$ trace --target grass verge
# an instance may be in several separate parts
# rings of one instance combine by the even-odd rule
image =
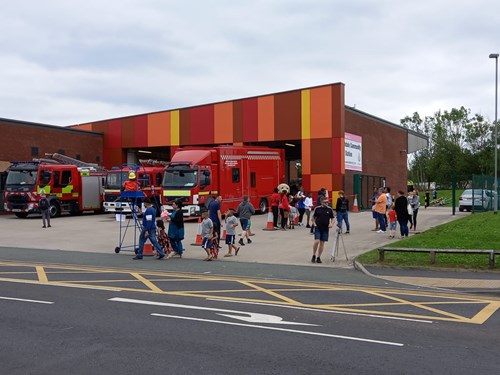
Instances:
[[[386,245],[390,247],[426,248],[443,249],[500,249],[500,215],[494,215],[492,211],[483,213],[475,213],[449,223],[438,226],[420,234]],[[379,255],[376,249],[357,257],[357,260],[364,265],[377,264],[392,266],[413,267],[440,267],[474,269],[489,269],[488,255],[482,254],[436,254],[436,261],[434,265],[430,265],[430,255],[425,253],[408,253],[386,252],[384,262],[378,262]],[[500,271],[500,257],[496,256],[495,261],[495,270]]]

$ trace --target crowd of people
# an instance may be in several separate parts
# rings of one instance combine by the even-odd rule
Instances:
[[[321,258],[325,243],[329,238],[329,230],[335,226],[336,233],[350,234],[349,212],[350,203],[344,192],[339,190],[336,200],[330,203],[327,190],[323,188],[318,191],[315,203],[311,192],[305,193],[301,185],[295,194],[291,194],[287,185],[283,184],[274,189],[270,202],[274,230],[287,230],[294,229],[296,225],[310,228],[310,234],[314,235],[311,263],[322,263]],[[218,195],[213,198],[201,215],[201,247],[206,253],[206,261],[217,260],[222,238],[228,248],[223,257],[231,257],[238,254],[241,247],[253,243],[250,238],[251,218],[255,212],[255,208],[246,195],[236,208],[229,208],[222,213],[221,208],[222,196]],[[157,259],[177,257],[182,258],[184,248],[182,242],[184,238],[184,220],[182,210],[183,204],[181,200],[174,201],[170,212],[165,211],[161,213],[161,218],[156,221],[156,212],[149,198],[144,198],[145,211],[143,215],[141,232],[139,238],[139,248],[134,260],[142,259],[144,244],[149,239],[156,252]],[[388,233],[390,238],[395,238],[397,225],[399,224],[399,238],[408,237],[410,230],[416,230],[420,201],[417,189],[407,193],[402,190],[398,191],[396,196],[392,196],[390,187],[375,188],[371,198],[372,212],[375,228],[371,230],[381,234]],[[220,237],[224,229],[225,238]],[[240,239],[236,239],[239,231]]]

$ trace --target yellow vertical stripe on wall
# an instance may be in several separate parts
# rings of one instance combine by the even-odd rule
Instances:
[[[180,144],[180,114],[179,110],[176,110],[171,112],[170,124],[171,124],[170,128],[171,136],[170,138],[171,142],[171,146],[179,146]]]
[[[301,93],[301,135],[302,139],[310,139],[311,128],[310,113],[310,90],[302,90]]]

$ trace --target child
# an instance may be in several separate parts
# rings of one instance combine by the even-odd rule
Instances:
[[[208,211],[203,211],[202,214],[201,231],[202,243],[202,247],[205,251],[207,253],[207,257],[204,261],[212,261],[213,257],[211,250],[213,246],[212,242],[213,236],[213,232],[214,226],[212,221],[209,217]]]
[[[297,208],[293,205],[290,205],[289,222],[289,229],[294,229],[294,226],[297,215],[298,217],[298,212]]]
[[[171,251],[170,244],[168,238],[168,236],[165,230],[165,227],[164,222],[162,219],[158,219],[156,222],[158,234],[158,242],[164,251],[167,256]]]
[[[236,229],[235,229],[238,225],[238,221],[234,215],[234,208],[229,208],[225,215],[226,215],[226,239],[225,241],[228,246],[228,253],[223,256],[226,257],[231,257],[233,247],[235,250],[235,255],[238,254],[240,247],[235,246]]]
[[[395,238],[396,224],[397,218],[396,211],[395,211],[393,206],[390,206],[389,209],[388,214],[390,226],[390,238]]]

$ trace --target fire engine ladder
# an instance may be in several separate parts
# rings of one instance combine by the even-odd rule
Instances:
[[[67,164],[76,165],[77,167],[88,168],[93,168],[97,171],[101,171],[102,172],[107,171],[102,167],[94,163],[89,163],[60,154],[56,153],[46,153],[45,156],[58,162],[62,164]]]
[[[142,166],[147,167],[163,167],[167,166],[168,162],[159,160],[151,159],[140,159],[139,161]]]

